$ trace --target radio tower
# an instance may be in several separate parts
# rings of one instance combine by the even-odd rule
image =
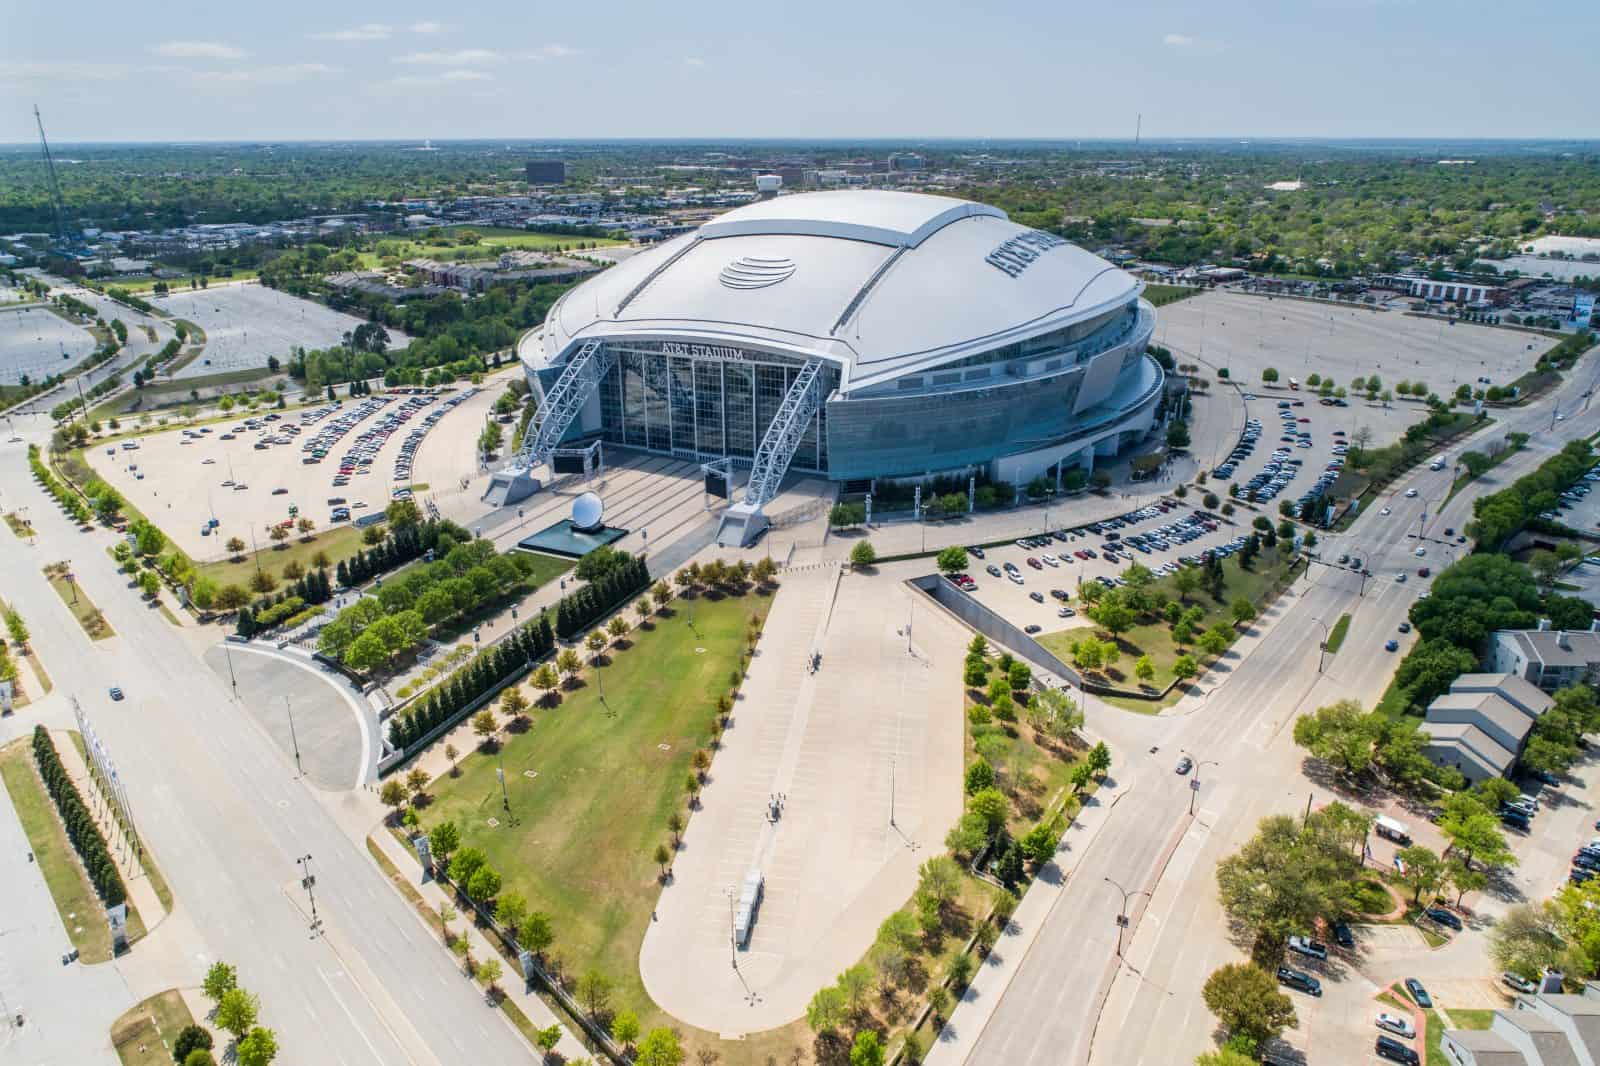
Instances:
[[[46,163],[51,189],[58,241],[64,246],[67,241],[64,206],[54,165],[38,108],[36,104],[34,110],[39,132],[43,156]]]

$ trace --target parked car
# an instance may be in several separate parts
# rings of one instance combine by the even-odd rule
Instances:
[[[122,701],[124,698],[124,694],[120,687],[111,687],[109,691],[110,698],[114,701]]]
[[[1036,634],[1042,631],[1042,627],[1036,624],[1031,624],[1024,627],[1024,633],[1031,635]]]
[[[1308,974],[1281,965],[1277,970],[1277,979],[1279,983],[1319,998],[1322,994],[1320,981]]]
[[[968,554],[978,559],[982,560],[986,558],[984,550],[977,547],[970,547],[966,549]]]
[[[1407,1038],[1415,1038],[1415,1028],[1410,1020],[1399,1015],[1388,1012],[1380,1012],[1376,1017],[1376,1023],[1379,1028]]]
[[[1427,1009],[1432,1007],[1431,998],[1420,981],[1414,978],[1407,978],[1404,983],[1406,989],[1415,1003],[1422,1008]]]
[[[1303,936],[1291,936],[1288,941],[1288,946],[1290,950],[1305,956],[1325,961],[1327,957],[1327,950],[1326,946],[1316,941]]]
[[[1421,1060],[1415,1051],[1391,1037],[1379,1035],[1376,1040],[1374,1049],[1379,1057],[1410,1066],[1419,1066]]]
[[[1501,974],[1501,982],[1514,990],[1527,994],[1534,994],[1538,988],[1537,983],[1522,976],[1512,971],[1506,971]]]
[[[1187,756],[1182,756],[1176,765],[1175,772],[1180,775],[1186,775],[1192,768],[1193,764],[1191,758]]]
[[[1355,945],[1352,931],[1348,923],[1342,920],[1333,922],[1332,931],[1334,940],[1341,948],[1353,949]]]
[[[1457,915],[1447,909],[1439,907],[1432,907],[1425,910],[1425,915],[1434,922],[1459,932],[1463,927],[1461,920]]]

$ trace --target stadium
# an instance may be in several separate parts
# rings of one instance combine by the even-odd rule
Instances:
[[[532,473],[560,453],[595,440],[710,463],[713,478],[734,464],[751,468],[743,499],[728,508],[719,542],[748,544],[766,525],[761,512],[790,468],[841,482],[982,471],[995,480],[1018,483],[1117,454],[1151,431],[1164,380],[1160,364],[1144,353],[1156,318],[1136,278],[1057,236],[1018,225],[997,208],[952,198],[890,191],[842,191],[782,196],[739,208],[605,271],[566,294],[518,350],[540,402],[539,413],[507,470],[496,475],[486,499],[505,505],[539,489]]]

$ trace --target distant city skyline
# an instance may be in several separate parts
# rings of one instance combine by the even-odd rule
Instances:
[[[385,6],[354,14],[296,0],[273,5],[267,22],[260,8],[180,2],[157,8],[16,0],[0,47],[0,143],[34,140],[32,105],[39,103],[53,141],[592,139],[1131,139],[1141,112],[1145,138],[1591,138],[1600,136],[1600,98],[1592,81],[1591,3],[1557,0],[1538,5],[1535,17],[1508,28],[1503,5],[1405,0],[1316,0],[1267,8],[1163,2],[1140,5],[1002,3],[974,12],[949,0],[867,5],[823,0],[798,8],[713,2],[696,5],[691,19],[667,19],[655,5],[617,0],[598,19],[593,8]]]

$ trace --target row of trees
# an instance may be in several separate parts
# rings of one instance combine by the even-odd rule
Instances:
[[[279,592],[275,597],[260,601],[252,607],[243,607],[239,610],[236,628],[239,635],[248,638],[271,629],[301,612],[303,608],[319,606],[333,597],[333,586],[325,567],[317,567],[300,575],[287,590]],[[196,604],[206,609],[207,605],[199,603],[200,597],[195,595]]]
[[[69,840],[80,857],[84,869],[97,894],[108,908],[126,902],[126,888],[98,826],[61,760],[52,740],[44,726],[40,725],[34,729],[32,748],[39,774],[57,809]]]
[[[620,604],[651,586],[651,580],[644,561],[623,552],[616,552],[610,565],[582,587],[564,597],[558,602],[555,613],[555,632],[562,639],[568,639],[606,616]]]
[[[498,687],[510,676],[527,664],[545,658],[555,646],[555,637],[547,615],[542,612],[538,619],[525,623],[506,638],[479,654],[417,701],[410,712],[393,717],[389,729],[390,744],[398,750],[407,751],[435,729],[458,720],[471,704],[485,693]]]
[[[30,468],[37,482],[62,508],[73,521],[81,525],[89,524],[93,513],[90,507],[69,485],[57,478],[42,461],[38,444],[29,444],[28,451]]]
[[[278,1052],[278,1044],[274,1031],[259,1025],[260,998],[238,985],[236,968],[219,960],[209,968],[202,984],[202,992],[214,1005],[213,1017],[218,1027],[234,1036],[230,1059],[239,1066],[270,1066]],[[201,1026],[189,1026],[180,1032],[173,1047],[174,1059],[184,1066],[214,1066],[211,1035]]]
[[[1492,551],[1498,549],[1543,513],[1556,511],[1560,503],[1560,494],[1580,482],[1594,462],[1593,447],[1585,440],[1574,440],[1566,444],[1559,453],[1544,461],[1537,470],[1521,478],[1505,489],[1480,497],[1473,503],[1474,518],[1467,528],[1468,534],[1477,540],[1482,549]]]
[[[334,574],[340,587],[357,587],[380,575],[423,556],[430,551],[440,558],[446,557],[456,546],[468,543],[473,539],[469,532],[457,524],[445,519],[419,520],[416,505],[411,501],[396,501],[404,507],[392,505],[386,511],[391,531],[384,540],[339,563]]]

